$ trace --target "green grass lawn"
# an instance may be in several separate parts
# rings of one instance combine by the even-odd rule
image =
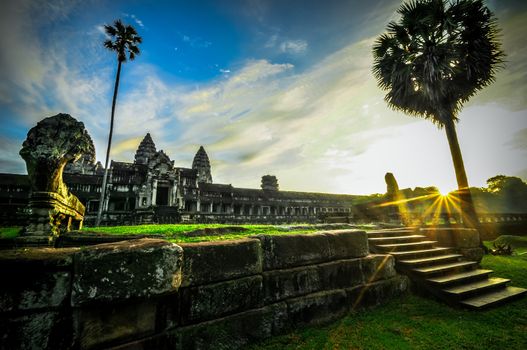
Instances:
[[[222,240],[240,239],[251,235],[262,234],[295,234],[310,233],[321,230],[311,225],[303,224],[301,225],[306,228],[298,229],[290,229],[289,226],[271,225],[237,225],[215,224],[163,224],[161,225],[150,224],[146,225],[96,227],[84,227],[81,232],[92,233],[100,233],[112,235],[162,235],[171,242],[178,243],[200,242]],[[229,228],[232,227],[241,227],[245,230],[241,232],[226,232],[221,234],[215,233],[208,235],[193,236],[189,235],[192,231],[219,228]],[[15,238],[22,227],[0,227],[0,238]]]
[[[325,327],[308,328],[283,336],[273,338],[252,347],[253,350],[290,349],[439,349],[527,349],[527,297],[505,305],[485,311],[472,311],[452,308],[434,300],[411,295],[392,300],[384,305],[372,309],[351,314],[343,319]],[[512,279],[512,285],[527,288],[527,255],[517,256],[484,256],[481,266],[495,271],[494,275]]]
[[[8,238],[13,238],[17,237],[22,227],[0,227],[0,238],[5,238],[10,239]]]
[[[292,230],[287,226],[263,225],[237,225],[215,224],[165,224],[163,225],[148,225],[126,226],[104,227],[94,228],[86,227],[82,231],[103,233],[115,235],[132,234],[159,234],[164,236],[170,241],[176,243],[202,242],[207,241],[228,240],[244,238],[251,235],[262,234],[298,234],[314,232],[318,230],[314,227],[310,227],[303,229]],[[245,230],[241,232],[237,232],[217,234],[194,236],[189,235],[192,231],[218,228],[229,228],[232,227],[240,227]],[[305,227],[310,225],[301,225]]]

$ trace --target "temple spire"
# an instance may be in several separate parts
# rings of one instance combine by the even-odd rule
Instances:
[[[148,162],[156,153],[156,148],[151,136],[148,132],[139,145],[135,155],[135,164],[148,164]]]
[[[200,147],[194,158],[192,165],[192,169],[197,170],[198,182],[208,183],[212,183],[211,168],[208,156],[203,146]]]

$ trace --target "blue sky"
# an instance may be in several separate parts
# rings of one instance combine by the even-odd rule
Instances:
[[[203,144],[211,158],[214,181],[242,187],[259,187],[261,175],[277,175],[281,189],[341,193],[385,192],[384,174],[389,171],[394,173],[401,187],[436,185],[446,191],[455,188],[455,177],[444,131],[427,122],[388,109],[371,73],[371,47],[373,41],[396,15],[400,1],[266,1],[262,0],[182,1],[59,1],[3,0],[0,5],[0,172],[25,173],[25,165],[18,153],[28,130],[43,118],[63,111],[84,122],[95,143],[98,160],[102,161],[105,151],[116,62],[114,55],[101,46],[105,38],[102,26],[119,18],[135,27],[143,39],[141,56],[124,66],[118,100],[112,159],[131,162],[141,138],[150,131],[158,149],[163,149],[179,167],[190,167],[195,151]],[[473,98],[461,112],[458,133],[471,186],[484,186],[486,179],[499,173],[527,178],[527,3],[522,0],[487,1],[498,18],[508,62],[494,84]]]

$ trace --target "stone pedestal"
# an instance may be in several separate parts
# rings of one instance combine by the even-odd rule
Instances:
[[[28,223],[20,237],[21,243],[43,243],[47,241],[51,244],[61,233],[73,230],[81,230],[82,226],[85,209],[84,205],[73,194],[66,197],[54,192],[34,192],[29,199],[29,204],[30,214],[28,219]]]

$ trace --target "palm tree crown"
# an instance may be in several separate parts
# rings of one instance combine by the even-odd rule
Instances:
[[[417,0],[403,4],[398,11],[401,16],[399,22],[390,22],[387,27],[388,32],[380,36],[375,43],[373,49],[374,61],[373,72],[381,89],[388,90],[385,99],[391,108],[413,115],[429,119],[441,128],[446,122],[458,120],[456,116],[463,104],[478,91],[493,82],[496,70],[500,67],[504,56],[497,39],[499,31],[496,24],[496,19],[481,0],[460,0],[456,1],[438,0]]]
[[[116,20],[113,25],[106,25],[104,26],[106,34],[111,38],[104,42],[104,47],[110,50],[117,52],[119,62],[124,62],[128,59],[126,54],[128,51],[128,56],[130,60],[134,60],[136,55],[140,54],[139,48],[136,44],[142,43],[142,38],[138,36],[136,30],[130,25],[124,25],[120,20]]]

